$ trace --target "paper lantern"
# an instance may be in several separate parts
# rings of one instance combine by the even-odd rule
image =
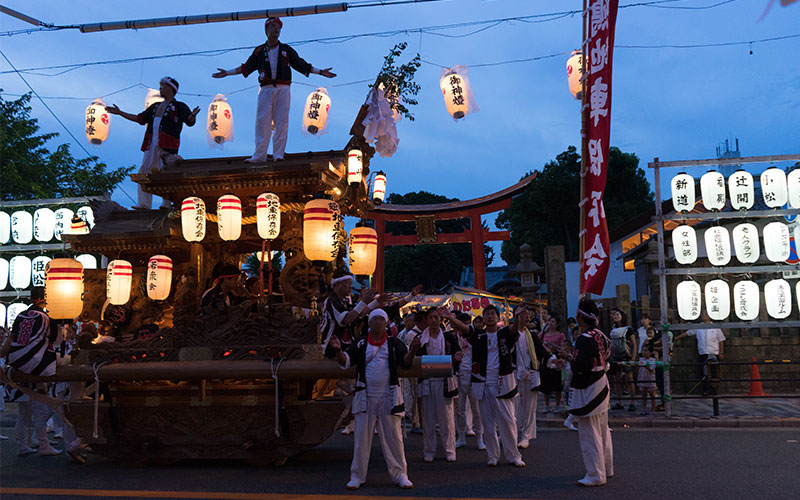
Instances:
[[[5,304],[0,303],[0,328],[5,328],[6,326],[6,312],[7,310]]]
[[[714,211],[723,209],[726,202],[726,192],[724,176],[720,172],[714,171],[709,171],[700,178],[702,202],[706,209]]]
[[[780,222],[771,222],[764,227],[763,232],[763,236],[765,252],[766,257],[772,262],[785,262],[790,256],[791,247],[790,246],[790,233],[787,225]]]
[[[581,80],[583,75],[583,55],[581,51],[575,50],[572,53],[566,64],[569,90],[573,97],[578,100],[582,99],[583,84]]]
[[[256,204],[257,226],[258,233],[261,238],[267,240],[274,240],[279,235],[281,218],[280,213],[280,199],[275,193],[263,193],[258,196]]]
[[[694,228],[688,225],[682,225],[675,228],[672,233],[673,250],[676,260],[681,264],[691,264],[696,261],[698,253],[697,246],[696,232]]]
[[[319,88],[309,94],[305,104],[302,124],[304,133],[308,133],[314,135],[325,132],[329,112],[331,104],[331,100],[325,88]]]
[[[758,231],[755,225],[748,223],[744,223],[735,226],[732,232],[734,247],[737,259],[744,264],[751,264],[756,262],[760,256]]]
[[[87,234],[89,233],[89,229],[86,223],[83,219],[76,215],[75,214],[71,220],[69,234],[80,235]]]
[[[94,145],[101,145],[107,139],[112,116],[106,111],[104,102],[98,98],[86,108],[85,123],[85,130],[86,136],[90,143]]]
[[[92,208],[89,206],[82,206],[76,211],[77,216],[81,218],[86,224],[90,231],[94,226],[94,217]]]
[[[162,255],[155,255],[150,258],[148,262],[147,269],[146,285],[148,297],[153,300],[165,300],[169,295],[171,287],[172,275],[172,261],[168,256]]]
[[[339,225],[339,209],[338,204],[330,200],[317,199],[307,202],[304,209],[303,232],[303,250],[307,259],[314,261],[333,261],[338,253],[339,239],[338,229]]]
[[[760,294],[758,285],[752,281],[746,280],[738,282],[734,285],[733,294],[734,308],[736,315],[740,320],[747,321],[751,321],[757,318],[759,313]]]
[[[783,279],[775,279],[766,283],[764,287],[765,302],[769,316],[776,319],[784,319],[791,314],[791,289],[789,283]]]
[[[123,305],[129,302],[132,282],[133,269],[130,262],[123,260],[114,260],[109,263],[107,268],[106,289],[107,298],[112,305]]]
[[[348,159],[347,163],[348,173],[348,184],[356,184],[361,183],[362,179],[363,165],[363,155],[361,151],[357,149],[351,149],[348,153]]]
[[[0,211],[0,244],[4,244],[8,243],[11,237],[11,229],[10,214]]]
[[[61,208],[55,211],[55,224],[54,235],[57,240],[61,241],[61,235],[64,233],[70,234],[71,226],[71,222],[74,215],[73,211],[67,208]]]
[[[4,290],[8,284],[10,268],[9,262],[5,258],[0,258],[0,290]]]
[[[716,226],[706,229],[704,237],[707,256],[711,264],[715,266],[721,266],[726,265],[730,262],[731,256],[730,232],[724,227]]]
[[[788,202],[791,208],[795,209],[800,208],[800,168],[796,168],[788,174],[787,179]]]
[[[81,254],[75,258],[82,264],[83,269],[97,269],[97,261],[96,257],[90,254]]]
[[[34,212],[33,219],[33,234],[35,239],[40,242],[48,242],[53,239],[56,222],[55,214],[50,208],[39,208]]]
[[[181,216],[182,232],[184,237],[187,242],[198,242],[203,240],[206,232],[206,209],[204,201],[198,197],[190,197],[183,200],[181,207]]]
[[[375,176],[373,186],[373,195],[372,193],[373,202],[377,205],[382,204],[385,198],[386,188],[386,176],[384,172],[378,171]]]
[[[748,210],[753,207],[754,199],[754,184],[752,175],[746,171],[741,169],[734,172],[728,179],[728,184],[731,202],[731,206],[736,210]]]
[[[760,177],[762,194],[766,205],[770,208],[780,208],[787,204],[787,178],[784,171],[776,167],[770,167],[762,173]]]
[[[724,280],[716,279],[705,284],[705,303],[706,311],[710,319],[719,321],[727,319],[730,313],[730,292],[729,285]]]
[[[677,286],[676,295],[679,315],[681,319],[688,321],[696,320],[700,316],[701,300],[701,289],[699,284],[693,281],[681,281]]]
[[[74,259],[59,258],[51,260],[46,267],[45,295],[47,312],[51,319],[67,319],[71,320],[81,315],[83,304],[82,298],[84,289],[83,280],[83,268],[80,262]]]
[[[687,212],[693,210],[695,203],[695,188],[694,179],[689,175],[685,173],[680,173],[672,178],[671,185],[672,201],[675,212]]]
[[[376,265],[378,238],[375,230],[367,227],[357,227],[351,230],[349,240],[349,268],[352,273],[358,275],[369,275],[374,272]]]
[[[237,240],[241,234],[242,207],[241,201],[237,196],[230,194],[221,196],[218,200],[217,207],[218,227],[220,238],[227,241],[232,241]]]
[[[144,109],[148,108],[155,103],[161,102],[165,99],[160,95],[160,91],[156,89],[148,88],[148,90],[144,102]]]
[[[7,325],[9,329],[13,326],[14,321],[19,314],[27,309],[29,306],[25,304],[17,302],[10,304],[7,308],[6,317]]]
[[[32,286],[37,287],[45,286],[46,276],[46,266],[52,259],[46,256],[38,256],[31,260],[31,270]]]
[[[31,272],[31,260],[25,256],[14,256],[9,263],[9,280],[10,284],[13,289],[26,289],[30,286],[32,273]]]
[[[448,113],[455,119],[460,119],[470,112],[469,105],[469,98],[468,94],[470,91],[468,79],[465,74],[461,74],[456,68],[445,71],[440,80],[440,85]]]
[[[13,239],[16,243],[23,244],[30,243],[33,238],[33,219],[31,213],[24,211],[16,211],[11,216],[11,234]]]
[[[226,142],[232,142],[233,138],[233,123],[232,110],[223,94],[217,94],[208,109],[207,130],[207,134],[210,146],[221,145]]]

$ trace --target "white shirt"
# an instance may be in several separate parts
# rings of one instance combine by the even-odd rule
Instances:
[[[487,332],[487,342],[488,350],[485,385],[490,386],[495,386],[498,384],[499,366],[499,356],[497,336],[497,332]]]
[[[637,331],[639,336],[639,354],[641,354],[642,348],[645,343],[647,340],[647,335],[646,330],[644,326],[640,326]]]
[[[443,332],[440,331],[437,337],[430,336],[427,345],[427,355],[445,355],[445,341],[444,337]]]
[[[277,44],[272,48],[267,47],[267,55],[270,66],[271,74],[271,78],[273,81],[276,79],[277,71],[278,60],[279,50],[280,44]]]
[[[368,398],[380,398],[388,395],[388,388],[390,379],[388,359],[388,341],[379,346],[374,346],[368,343],[366,349],[366,362],[365,373]]]
[[[529,370],[531,365],[531,359],[527,341],[527,328],[519,334],[516,351],[518,378]]]
[[[705,329],[691,330],[687,331],[687,335],[696,336],[697,340],[698,355],[719,355],[720,342],[727,340],[719,328],[711,328],[709,329]]]

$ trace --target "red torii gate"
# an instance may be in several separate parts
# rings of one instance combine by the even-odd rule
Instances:
[[[504,241],[510,239],[510,233],[506,231],[491,231],[481,227],[481,215],[501,211],[509,208],[513,197],[521,193],[536,176],[535,171],[516,184],[493,194],[471,200],[438,204],[414,205],[400,205],[384,204],[368,212],[366,218],[375,221],[375,228],[378,238],[376,269],[373,278],[373,286],[382,292],[384,288],[385,246],[448,243],[471,243],[475,285],[475,289],[486,290],[485,262],[483,252],[483,243],[487,241]],[[436,233],[435,220],[447,220],[460,218],[470,218],[470,228],[460,233]],[[386,221],[403,222],[417,222],[417,235],[394,235],[385,231]]]

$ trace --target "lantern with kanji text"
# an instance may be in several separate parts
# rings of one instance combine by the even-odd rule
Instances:
[[[762,172],[760,177],[762,194],[766,205],[770,208],[780,208],[787,204],[787,178],[784,171],[776,167],[771,167]]]
[[[67,208],[61,208],[55,211],[55,222],[54,235],[57,240],[61,241],[61,236],[63,233],[70,234],[71,228],[71,222],[74,215],[73,211]]]
[[[148,297],[152,300],[165,300],[170,294],[172,278],[172,267],[173,269],[172,259],[165,255],[153,255],[148,262],[146,272],[146,287]]]
[[[387,182],[385,173],[382,171],[377,171],[373,183],[373,190],[372,197],[374,204],[378,205],[382,204],[385,199],[386,189],[386,184]]]
[[[357,227],[351,230],[349,240],[349,268],[352,273],[358,275],[370,275],[375,271],[377,254],[378,240],[377,234],[374,229],[367,227]]]
[[[86,108],[85,121],[85,130],[86,136],[90,143],[94,145],[101,145],[107,139],[111,121],[111,115],[106,111],[104,102],[98,98]]]
[[[704,238],[707,256],[710,263],[715,266],[723,266],[729,263],[731,256],[730,232],[724,227],[720,226],[715,226],[705,230]]]
[[[728,186],[730,195],[731,205],[735,210],[749,210],[754,205],[754,184],[752,175],[743,169],[739,169],[729,176],[728,181]]]
[[[470,108],[470,92],[469,81],[466,72],[466,67],[458,66],[444,71],[440,79],[440,86],[448,113],[456,120],[460,119],[472,111]]]
[[[352,149],[348,151],[347,168],[348,184],[356,184],[361,183],[362,179],[363,165],[363,154],[361,150],[357,149]]]
[[[702,176],[700,181],[702,202],[707,210],[717,211],[724,208],[726,201],[726,189],[724,176],[719,172],[713,170],[706,173]]]
[[[745,223],[735,226],[732,232],[735,253],[738,261],[744,264],[750,264],[754,263],[759,259],[760,255],[758,232],[756,226],[750,223]]]
[[[217,94],[208,109],[207,130],[207,135],[211,146],[219,145],[221,147],[223,143],[233,141],[233,123],[232,110],[223,94]]]
[[[574,50],[567,62],[566,66],[569,90],[572,95],[576,100],[582,100],[583,85],[582,78],[583,74],[583,56],[582,52],[578,50]]]
[[[108,265],[107,269],[106,288],[107,298],[112,305],[123,305],[129,302],[132,282],[133,269],[130,262],[123,260],[113,260]]]
[[[49,261],[46,267],[45,297],[48,314],[51,319],[74,319],[81,314],[83,306],[83,293],[84,289],[83,278],[83,268],[80,262],[74,259],[59,258]]]
[[[713,320],[723,320],[727,319],[730,313],[730,291],[728,283],[721,279],[715,279],[705,284],[705,305],[708,316]]]
[[[183,236],[187,242],[198,242],[203,240],[206,232],[206,209],[204,201],[198,197],[188,197],[182,201],[181,208],[181,223]]]
[[[325,132],[329,112],[331,104],[331,100],[325,88],[318,88],[309,94],[305,103],[302,122],[303,132],[313,135]]]
[[[314,261],[333,261],[336,257],[339,245],[340,215],[338,204],[330,200],[317,199],[307,202],[304,209],[303,230],[303,250],[307,259]]]
[[[40,208],[35,211],[33,217],[33,234],[35,239],[40,242],[48,242],[53,238],[56,223],[55,214],[51,209],[44,207],[46,208]]]
[[[792,307],[791,292],[791,288],[788,282],[783,279],[773,279],[765,284],[764,289],[765,303],[767,308],[767,312],[769,316],[775,319],[784,319],[790,315]]]
[[[790,233],[787,225],[781,222],[771,222],[764,227],[763,232],[763,238],[766,257],[772,262],[784,262],[789,259],[791,250],[790,241]]]
[[[77,216],[81,218],[86,224],[88,229],[91,230],[94,225],[94,217],[92,208],[89,206],[82,206],[76,211]]]
[[[697,258],[697,245],[696,232],[694,228],[688,225],[682,225],[675,228],[672,232],[673,249],[676,260],[681,264],[691,264],[695,262]]]
[[[675,212],[687,212],[693,210],[695,203],[695,185],[693,177],[683,172],[673,177],[671,183],[672,202]]]
[[[740,320],[747,321],[752,321],[758,317],[760,305],[760,300],[759,287],[755,282],[747,280],[737,282],[734,286],[733,293],[734,309],[737,316]]]
[[[33,219],[31,213],[24,211],[16,211],[11,216],[11,234],[13,239],[16,243],[23,244],[30,243],[33,238]]]
[[[241,201],[237,196],[231,194],[227,194],[222,196],[218,199],[217,208],[218,227],[220,238],[227,241],[233,241],[238,239],[241,234],[242,206]]]
[[[275,193],[263,193],[257,197],[256,205],[257,229],[260,237],[265,240],[273,240],[278,237],[280,230],[281,215],[280,208],[280,199]]]
[[[25,304],[18,302],[10,304],[7,308],[6,314],[6,318],[8,328],[12,327],[15,319],[20,313],[26,310],[29,306]]]
[[[26,256],[19,255],[12,258],[9,265],[9,280],[10,284],[13,289],[26,289],[30,286],[32,273],[31,272],[31,260]]]
[[[696,320],[700,316],[701,306],[701,289],[699,284],[690,280],[680,282],[677,286],[676,295],[679,315],[681,319],[688,321]]]
[[[31,268],[32,286],[37,287],[44,286],[46,278],[46,266],[52,259],[46,256],[38,256],[31,260]]]

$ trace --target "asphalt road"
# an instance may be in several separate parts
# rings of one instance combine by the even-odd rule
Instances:
[[[65,457],[16,457],[13,439],[0,442],[0,494],[1,498],[81,498],[102,496],[164,498],[317,498],[321,495],[342,498],[362,497],[539,498],[553,499],[730,498],[794,499],[800,497],[800,476],[797,472],[800,461],[800,429],[777,430],[767,429],[723,430],[719,429],[665,430],[616,429],[613,433],[616,475],[602,488],[578,488],[574,482],[584,474],[576,433],[563,430],[542,430],[531,448],[522,452],[528,467],[520,469],[502,463],[496,468],[487,468],[485,453],[475,449],[474,442],[458,451],[458,462],[447,464],[441,451],[433,464],[422,463],[422,436],[410,435],[406,442],[409,475],[416,487],[412,490],[401,490],[390,483],[376,438],[374,442],[367,485],[352,493],[345,489],[352,452],[352,438],[337,435],[321,446],[278,467],[258,467],[241,463],[215,462],[191,462],[168,466],[126,464],[92,456],[86,465],[73,464]],[[36,495],[37,488],[64,488],[64,495]],[[14,430],[4,427],[3,434],[10,435]],[[153,491],[171,491],[168,496]],[[128,489],[129,493],[113,493]]]

